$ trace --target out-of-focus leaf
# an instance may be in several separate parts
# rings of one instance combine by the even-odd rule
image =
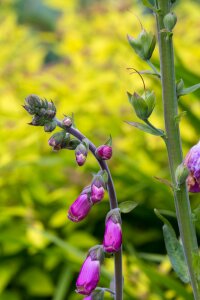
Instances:
[[[57,20],[61,13],[60,11],[55,9],[51,8],[44,4],[42,0],[27,0],[25,1],[21,0],[17,2],[16,9],[18,13],[18,19],[20,23],[27,23],[42,30],[49,31],[54,31],[56,27],[56,24]]]
[[[27,269],[20,275],[19,280],[20,284],[25,287],[28,292],[32,295],[37,296],[47,296],[52,295],[52,294],[54,290],[54,286],[52,282],[50,277],[45,271],[35,267],[32,267]]]
[[[0,293],[2,293],[5,288],[9,283],[14,275],[15,275],[19,268],[21,264],[20,260],[12,260],[14,261],[1,262],[0,269]]]

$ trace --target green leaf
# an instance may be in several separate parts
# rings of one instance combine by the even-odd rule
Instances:
[[[200,89],[200,83],[197,84],[192,86],[191,86],[187,88],[182,89],[180,92],[179,91],[177,95],[178,97],[192,93],[199,89]]]
[[[162,220],[164,224],[163,228],[163,232],[166,249],[171,263],[173,268],[177,275],[184,283],[188,283],[190,281],[188,273],[188,269],[185,260],[184,254],[183,247],[180,243],[177,238],[174,230],[172,226],[168,220],[161,215],[157,209],[154,210],[157,216]]]
[[[121,202],[119,205],[119,206],[121,213],[128,213],[130,212],[137,207],[138,203],[131,201],[124,201],[126,202]]]
[[[126,121],[126,123],[130,125],[139,129],[144,132],[149,133],[156,136],[164,136],[164,131],[163,131],[160,129],[154,129],[149,126],[148,125],[136,122],[132,122]]]
[[[142,0],[143,5],[147,7],[155,12],[158,10],[147,0]]]

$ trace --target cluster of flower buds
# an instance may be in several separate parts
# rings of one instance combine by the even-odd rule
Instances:
[[[184,165],[188,168],[189,172],[189,174],[186,180],[187,186],[189,191],[195,193],[199,193],[200,191],[200,142],[197,142],[199,143],[192,147],[186,156],[184,161]]]
[[[57,124],[54,118],[56,114],[56,108],[53,102],[49,102],[45,100],[40,99],[37,95],[29,95],[25,100],[26,104],[23,106],[28,113],[34,116],[33,117],[32,121],[28,124],[32,125],[37,126],[44,126],[44,130],[47,132],[51,132],[52,131],[56,128]]]
[[[94,177],[92,182],[90,186],[85,187],[81,193],[78,197],[73,203],[70,207],[68,213],[68,217],[71,221],[76,222],[78,222],[82,220],[87,216],[91,209],[93,205],[99,202],[103,199],[107,182],[107,173],[103,171],[99,171]]]
[[[129,101],[133,107],[137,116],[142,120],[146,120],[149,118],[153,111],[155,106],[156,98],[155,100],[155,95],[153,91],[147,91],[141,96],[136,93],[133,94],[133,95],[129,93],[128,94]]]
[[[149,33],[147,32],[143,29],[137,38],[134,38],[129,35],[127,36],[128,38],[129,43],[139,57],[146,61],[150,59],[154,50],[156,43],[156,39],[155,35],[150,32]]]

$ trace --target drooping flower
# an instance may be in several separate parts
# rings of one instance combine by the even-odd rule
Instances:
[[[121,247],[122,242],[122,238],[121,219],[118,209],[114,209],[109,212],[106,219],[105,232],[104,234],[103,247],[105,251],[111,253],[119,251]]]
[[[78,222],[84,219],[88,214],[93,204],[92,203],[88,194],[89,193],[81,193],[77,199],[75,201],[70,207],[68,213],[68,217],[71,221],[75,222]]]
[[[77,292],[84,295],[90,295],[95,288],[96,288],[100,278],[100,267],[104,256],[102,246],[94,246],[89,252],[89,253],[82,266],[78,277],[76,282]]]
[[[188,189],[191,192],[196,193],[200,192],[200,141],[199,143],[192,147],[186,156],[184,161],[184,165],[188,168],[189,172],[189,174],[186,181]]]

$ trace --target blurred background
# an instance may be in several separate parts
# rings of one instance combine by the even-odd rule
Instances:
[[[124,264],[125,300],[193,299],[190,287],[182,285],[171,269],[165,250],[162,234],[162,225],[153,212],[154,208],[171,211],[169,219],[177,231],[177,225],[173,213],[174,207],[172,194],[168,187],[155,180],[154,176],[169,179],[168,165],[164,145],[161,139],[141,132],[128,125],[123,121],[137,121],[126,95],[126,91],[142,93],[143,88],[141,80],[138,75],[129,73],[126,68],[133,67],[140,71],[150,68],[138,58],[127,42],[126,33],[136,37],[141,29],[137,15],[147,31],[155,31],[154,17],[137,0],[55,0],[2,0],[0,14],[0,50],[0,89],[1,93],[0,108],[0,300],[76,300],[84,298],[74,292],[76,279],[81,265],[89,248],[102,242],[105,215],[109,208],[108,196],[93,208],[88,218],[80,223],[74,224],[67,219],[67,210],[85,186],[89,184],[92,178],[92,173],[98,171],[98,166],[91,154],[88,157],[87,164],[80,168],[76,165],[73,151],[63,150],[59,152],[53,152],[48,145],[50,134],[44,133],[42,127],[32,127],[26,124],[32,120],[22,107],[26,96],[33,93],[56,103],[59,118],[63,118],[63,114],[74,114],[77,127],[97,145],[103,144],[111,133],[113,139],[114,155],[109,164],[116,187],[119,202],[132,200],[140,204],[131,214],[123,215],[124,245]],[[174,37],[177,79],[183,78],[186,87],[200,82],[200,49],[199,44],[200,18],[200,1],[178,1],[174,9],[178,17],[178,22],[174,31]],[[200,117],[199,92],[180,98],[180,110],[188,112],[181,122],[184,155],[199,139]],[[156,78],[144,75],[146,87],[155,91],[157,99],[157,106],[150,120],[157,126],[163,129],[163,124],[160,83]],[[113,259],[106,259],[102,272],[100,286],[107,286],[113,274]],[[191,195],[191,208],[196,208],[199,202],[199,195]],[[152,57],[153,63],[159,68],[157,48]],[[197,229],[200,234],[200,227],[197,222]],[[104,299],[110,299],[109,295]]]

